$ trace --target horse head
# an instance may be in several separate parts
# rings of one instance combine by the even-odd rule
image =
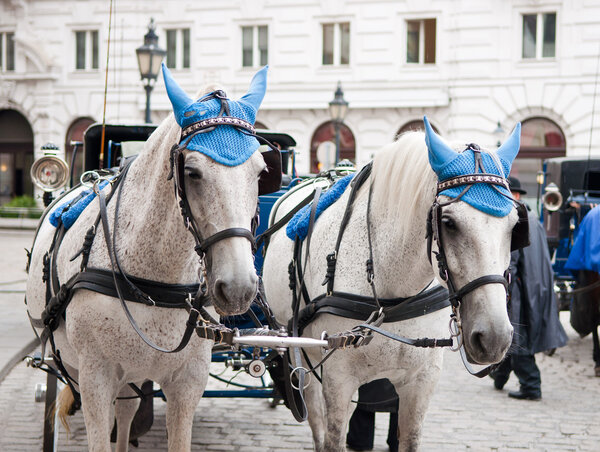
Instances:
[[[461,149],[454,149],[443,141],[433,130],[425,117],[426,144],[428,148],[430,165],[438,177],[437,197],[430,216],[432,233],[436,243],[432,248],[434,272],[440,272],[440,277],[449,289],[451,295],[456,294],[452,304],[460,316],[465,350],[470,361],[479,364],[500,362],[511,344],[513,329],[507,313],[507,283],[504,275],[510,264],[511,238],[519,216],[506,182],[513,161],[519,149],[520,137],[520,123],[516,126],[511,136],[495,153],[482,150],[476,144],[469,144]]]
[[[259,143],[253,135],[253,127],[258,109],[265,94],[267,66],[256,73],[252,81],[248,93],[236,101],[230,100],[223,91],[219,90],[208,93],[195,101],[186,94],[173,79],[167,68],[163,64],[163,73],[168,95],[173,106],[175,119],[182,129],[181,141],[172,151],[172,169],[184,217],[197,243],[196,250],[204,264],[207,288],[217,310],[220,314],[231,315],[243,313],[248,309],[256,294],[258,283],[253,257],[253,237],[259,189],[258,181],[266,166],[259,150]]]

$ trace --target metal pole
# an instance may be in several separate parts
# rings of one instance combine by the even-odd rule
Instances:
[[[335,163],[334,168],[339,163],[340,157],[340,122],[342,121],[336,120],[335,121],[335,130],[336,146],[336,150]]]
[[[151,121],[150,102],[150,97],[153,87],[149,83],[143,88],[145,88],[146,94],[146,100],[145,119],[145,123],[150,125]]]

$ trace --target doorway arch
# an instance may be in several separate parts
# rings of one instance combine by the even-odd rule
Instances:
[[[33,195],[33,186],[30,175],[30,169],[34,159],[33,144],[33,131],[29,122],[20,112],[10,109],[0,110],[0,204],[4,204],[16,196]]]

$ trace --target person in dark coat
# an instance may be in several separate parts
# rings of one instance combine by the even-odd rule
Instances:
[[[528,247],[512,252],[510,268],[511,274],[511,283],[509,290],[508,314],[514,327],[513,343],[507,356],[491,374],[496,389],[502,390],[509,378],[510,372],[514,372],[520,382],[520,390],[508,392],[508,396],[516,399],[533,400],[541,400],[541,375],[535,361],[535,353],[554,349],[566,345],[567,336],[560,322],[554,290],[553,272],[545,232],[536,215],[528,209],[530,243]],[[518,199],[527,192],[522,189],[518,179],[510,176],[509,185],[514,198]]]
[[[350,419],[346,442],[349,449],[355,451],[368,451],[373,449],[374,445],[375,421],[375,412],[390,412],[389,427],[388,432],[387,443],[391,452],[398,452],[398,406],[399,400],[395,389],[388,379],[379,379],[362,385],[359,389],[359,394],[357,406],[353,414]]]

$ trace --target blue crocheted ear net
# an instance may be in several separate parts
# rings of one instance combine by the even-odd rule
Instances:
[[[461,199],[482,212],[498,217],[503,217],[509,214],[513,208],[513,203],[510,198],[511,194],[507,189],[501,186],[496,186],[496,188],[489,184],[480,184],[474,184]],[[467,149],[459,154],[451,161],[445,165],[438,175],[438,179],[441,181],[458,176],[467,175],[475,173],[475,162],[474,151]],[[492,156],[482,150],[481,155],[486,173],[499,175],[507,178],[511,168],[511,163],[500,157],[498,157],[502,167],[502,172],[500,172]],[[465,186],[459,186],[442,191],[440,194],[452,198],[456,198],[464,190]],[[498,193],[497,189],[509,196],[508,198]]]
[[[232,126],[219,125],[212,131],[198,134],[192,138],[187,145],[188,149],[201,152],[217,162],[227,166],[236,166],[245,162],[259,147],[258,140],[241,132]],[[176,121],[182,128],[201,120],[217,117],[221,108],[219,99],[212,99],[204,102],[200,99],[182,110],[176,117]],[[240,118],[254,125],[256,114],[254,107],[243,101],[236,101],[228,100],[231,117]],[[185,116],[186,112],[190,116]]]

